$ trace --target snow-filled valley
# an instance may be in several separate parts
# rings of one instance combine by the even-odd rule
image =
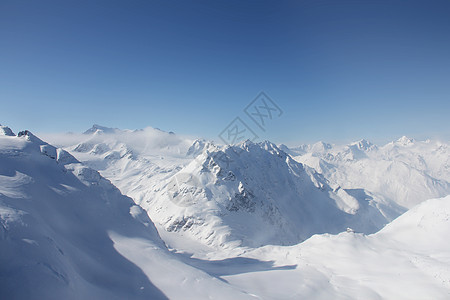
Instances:
[[[121,130],[95,125],[84,133],[36,136],[26,130],[16,135],[5,125],[0,130],[0,299],[417,299],[448,299],[450,295],[450,244],[445,240],[450,234],[450,145],[442,141],[418,141],[405,137],[380,147],[364,140],[347,145],[333,145],[322,142],[292,147],[265,142],[246,141],[235,145],[218,145],[206,140],[190,138],[148,127],[141,130]]]

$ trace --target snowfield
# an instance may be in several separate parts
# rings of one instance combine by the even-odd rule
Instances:
[[[419,142],[405,137],[381,147],[364,141],[342,146],[320,143],[290,148],[268,142],[221,146],[210,142],[182,137],[153,128],[133,131],[94,126],[85,133],[46,137],[56,148],[27,131],[15,135],[6,125],[0,128],[0,299],[450,299],[450,244],[445,240],[450,234],[450,174],[448,144],[436,141]]]
[[[290,247],[278,247],[268,246],[250,251],[244,256],[261,259],[274,259],[277,265],[296,265],[295,270],[278,271],[273,274],[266,273],[254,274],[243,274],[225,277],[228,282],[238,285],[250,291],[262,291],[265,297],[275,299],[299,298],[328,299],[448,299],[450,295],[450,245],[444,238],[450,234],[450,196],[443,198],[425,201],[398,218],[376,234],[368,235],[344,232],[337,235],[315,235],[303,243]],[[281,282],[283,288],[276,288],[271,282]]]
[[[322,142],[311,145],[305,145],[295,148],[285,150],[299,162],[303,163],[317,170],[331,182],[347,189],[363,188],[371,192],[375,197],[395,202],[406,209],[410,208],[426,199],[448,195],[450,191],[450,149],[448,144],[436,141],[416,141],[405,136],[395,141],[379,147],[365,140],[342,146],[338,145],[332,145]]]

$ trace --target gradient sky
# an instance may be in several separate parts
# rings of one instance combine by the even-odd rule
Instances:
[[[364,138],[380,142],[406,135],[418,138],[431,137],[450,138],[450,1],[193,1],[37,1],[1,0],[0,5],[0,123],[8,125],[15,131],[29,129],[35,132],[82,132],[95,123],[107,126],[133,129],[151,126],[178,133],[214,138],[238,115],[262,138],[291,144],[321,140],[336,142]],[[270,121],[263,133],[242,111],[260,91],[264,91],[283,109],[283,115]]]

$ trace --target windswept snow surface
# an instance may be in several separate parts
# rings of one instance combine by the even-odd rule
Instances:
[[[450,299],[450,244],[445,240],[450,234],[450,196],[429,200],[421,198],[437,192],[446,194],[448,181],[448,156],[446,143],[419,142],[404,138],[380,148],[364,141],[341,147],[324,143],[294,148],[278,147],[269,142],[255,143],[247,142],[233,146],[218,146],[203,140],[193,140],[150,128],[140,131],[110,129],[98,126],[84,134],[74,134],[56,143],[75,155],[54,147],[27,132],[0,134],[0,299],[335,299]],[[426,182],[412,188],[423,193],[411,200],[405,176],[409,172],[438,181],[434,186]],[[362,175],[372,174],[375,181],[385,180],[403,200],[398,201],[384,189],[376,189],[367,178],[356,181],[357,168],[363,168]],[[316,162],[318,171],[294,160],[290,155],[301,161]],[[351,180],[345,185],[337,180],[348,173]],[[392,173],[380,167],[383,163],[390,164]],[[397,170],[397,161],[402,161],[406,167]],[[130,198],[123,196],[111,182]]]
[[[22,132],[17,136],[0,136],[0,299],[210,299],[251,298],[244,292],[200,270],[186,264],[166,249],[153,224],[144,211],[129,198],[123,195],[107,180],[101,177],[98,172],[84,166],[64,150],[53,147],[28,132]]]
[[[450,196],[443,198],[425,201],[404,214],[376,234],[366,235],[347,232],[336,235],[315,235],[303,243],[290,247],[268,246],[249,251],[241,255],[242,257],[274,260],[274,266],[283,266],[295,265],[294,269],[277,270],[270,272],[247,273],[226,275],[224,277],[229,283],[239,286],[251,293],[259,293],[263,299],[450,299],[450,244],[446,239],[450,234]]]
[[[20,137],[12,136],[0,136],[0,287],[0,299],[122,299],[130,295],[137,299],[164,298],[164,294],[152,284],[141,270],[123,257],[114,249],[112,240],[107,235],[114,233],[146,239],[156,247],[164,247],[151,221],[143,214],[143,223],[137,221],[128,213],[134,205],[131,199],[124,196],[112,185],[95,171],[85,167],[65,151],[47,144],[28,132],[20,132]]]

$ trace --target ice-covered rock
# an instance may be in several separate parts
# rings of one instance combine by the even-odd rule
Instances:
[[[15,135],[11,129],[10,128],[6,126],[0,125],[0,135],[7,136],[15,136]]]

